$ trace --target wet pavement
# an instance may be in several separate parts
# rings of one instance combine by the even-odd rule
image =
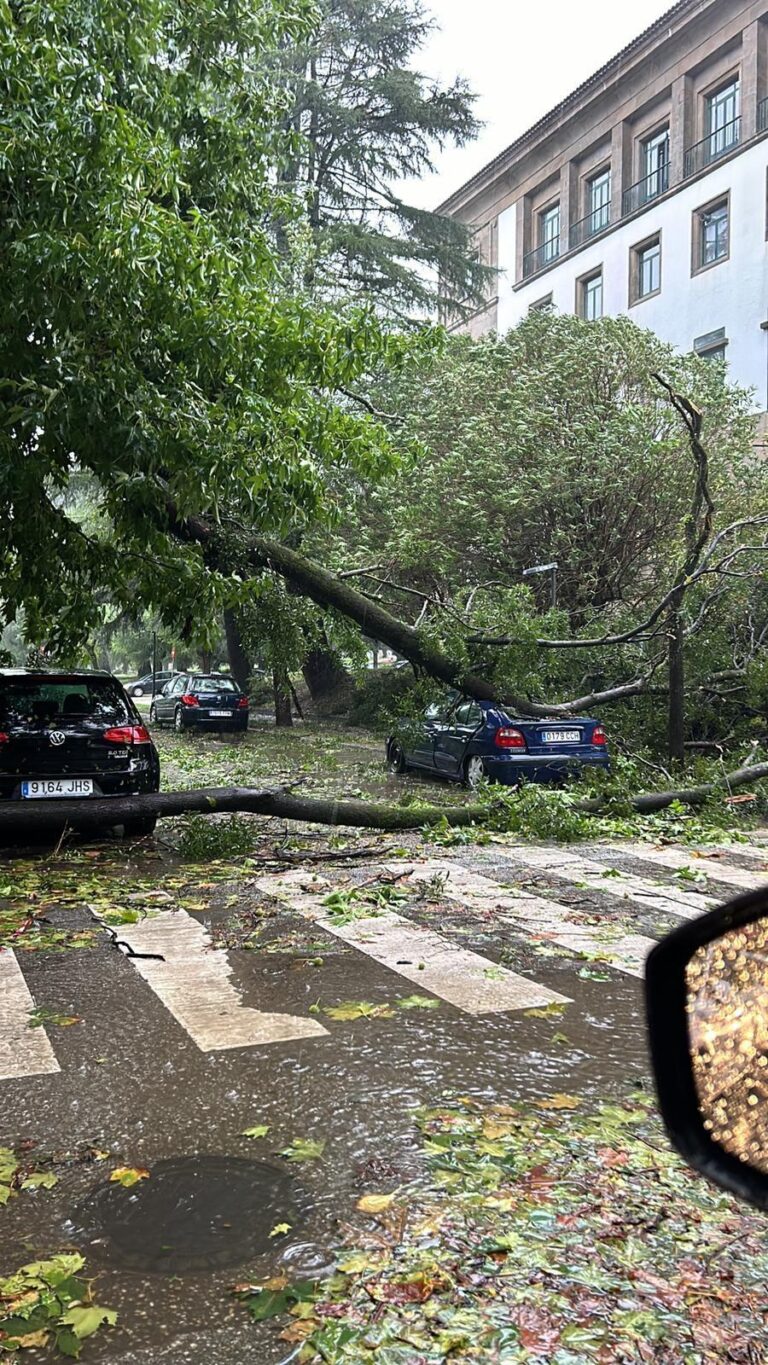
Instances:
[[[9,995],[0,1030],[12,1030],[15,1073],[0,1081],[0,1143],[36,1142],[36,1151],[61,1154],[56,1188],[25,1191],[0,1211],[0,1272],[71,1245],[81,1250],[98,1278],[98,1300],[118,1310],[118,1325],[88,1340],[83,1358],[96,1362],[240,1365],[273,1365],[292,1356],[269,1329],[251,1323],[229,1293],[232,1285],[284,1271],[297,1278],[314,1277],[331,1265],[339,1225],[356,1220],[354,1205],[361,1192],[392,1190],[419,1172],[412,1112],[450,1092],[506,1102],[564,1092],[595,1099],[621,1095],[648,1082],[637,946],[767,874],[758,851],[732,848],[686,891],[678,872],[694,861],[690,849],[666,850],[666,861],[643,846],[600,845],[545,849],[501,839],[488,845],[449,850],[412,844],[408,856],[394,856],[391,840],[373,862],[279,873],[234,872],[214,904],[193,910],[160,905],[156,917],[118,932],[135,951],[154,951],[140,933],[147,929],[165,964],[128,957],[102,933],[88,951],[13,954],[27,996]],[[237,1011],[248,1023],[288,1016],[305,1026],[242,1044]],[[28,1003],[81,1020],[72,1026],[19,1030]],[[389,1007],[364,1017],[337,1020],[324,1011],[348,1000]],[[317,1158],[293,1163],[280,1154],[298,1138],[325,1145]],[[265,931],[257,947],[213,948],[213,942],[235,942],[240,921]],[[147,1169],[149,1177],[128,1189],[107,1181],[115,1165]],[[94,925],[85,903],[62,912],[69,924]],[[414,996],[437,1001],[436,1008],[401,1007]],[[340,912],[325,904],[334,888],[344,893]],[[58,1070],[40,1065],[44,1039]],[[532,1007],[522,984],[539,994],[543,1008]],[[269,1127],[263,1138],[242,1135],[255,1125]],[[455,992],[474,973],[472,993]],[[172,949],[174,923],[184,948]]]

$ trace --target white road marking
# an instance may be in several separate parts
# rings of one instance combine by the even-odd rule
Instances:
[[[127,958],[202,1052],[208,1052],[326,1035],[329,1031],[315,1020],[295,1015],[263,1012],[244,1006],[231,978],[232,971],[226,951],[212,950],[211,938],[203,926],[184,910],[154,912],[139,923],[119,926],[118,937],[138,953],[161,954],[165,961]]]
[[[604,864],[568,852],[559,848],[513,845],[497,849],[501,855],[536,871],[542,871],[572,883],[640,904],[646,909],[689,919],[695,918],[714,907],[718,903],[715,898],[662,885],[625,873],[615,877],[605,875],[607,870]]]
[[[60,1069],[44,1027],[29,1028],[29,1015],[35,1004],[24,978],[15,955],[10,949],[0,949],[0,1080],[58,1073]]]
[[[621,931],[607,921],[599,926],[582,925],[574,917],[574,909],[556,901],[503,887],[493,879],[466,869],[452,861],[430,860],[413,866],[409,876],[410,881],[420,881],[435,877],[445,878],[443,894],[467,906],[487,912],[499,909],[508,912],[495,917],[522,930],[529,930],[558,945],[594,960],[599,959],[615,969],[633,976],[642,976],[645,958],[655,943],[654,939]],[[402,870],[403,865],[390,864],[391,871]]]
[[[731,846],[721,846],[718,851],[725,854],[738,854],[759,861],[767,870],[766,874],[768,877],[768,843],[761,845],[750,843],[748,844],[738,844]]]
[[[323,930],[343,940],[395,973],[468,1014],[477,1015],[527,1009],[555,1003],[571,1003],[568,999],[473,952],[459,947],[440,935],[389,910],[340,923],[338,918],[330,917],[323,900],[332,884],[326,880],[298,870],[259,879],[257,884],[262,891],[285,901],[296,911],[314,922]]]
[[[734,866],[722,863],[719,858],[708,856],[697,856],[694,852],[675,847],[657,847],[639,842],[629,842],[604,846],[611,854],[624,854],[675,871],[687,868],[705,874],[710,880],[744,890],[756,889],[768,883],[768,872],[762,875]]]

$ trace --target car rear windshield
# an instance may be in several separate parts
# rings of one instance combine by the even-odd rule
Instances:
[[[0,678],[0,723],[18,726],[52,725],[86,717],[101,722],[110,723],[123,722],[132,718],[124,697],[118,685],[110,678],[91,679],[59,677],[33,678]]]
[[[239,690],[234,682],[228,678],[218,678],[209,676],[192,679],[191,690],[194,693],[221,692],[236,692]]]

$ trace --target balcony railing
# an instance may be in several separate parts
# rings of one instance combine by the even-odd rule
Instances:
[[[622,197],[622,216],[628,216],[657,198],[669,189],[669,164],[667,163],[640,181],[625,190]]]
[[[601,231],[610,226],[610,204],[605,204],[593,210],[582,219],[571,225],[569,233],[569,248],[573,249],[578,247]]]
[[[760,132],[768,130],[768,98],[764,98],[758,103],[757,120],[757,127]]]
[[[526,254],[523,261],[523,277],[527,278],[557,260],[560,254],[560,240],[559,236],[544,242],[534,250]]]
[[[741,133],[741,118],[738,117],[716,130],[714,130],[703,139],[686,150],[684,157],[684,178],[688,178],[710,165],[739,145]]]

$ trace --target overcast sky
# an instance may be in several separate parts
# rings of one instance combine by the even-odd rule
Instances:
[[[477,141],[462,150],[448,149],[437,157],[438,173],[406,188],[408,200],[432,209],[660,16],[670,8],[671,0],[634,0],[630,5],[619,0],[448,0],[425,0],[426,7],[433,12],[438,29],[414,63],[426,74],[448,82],[462,74],[479,96],[476,110],[486,125]]]

